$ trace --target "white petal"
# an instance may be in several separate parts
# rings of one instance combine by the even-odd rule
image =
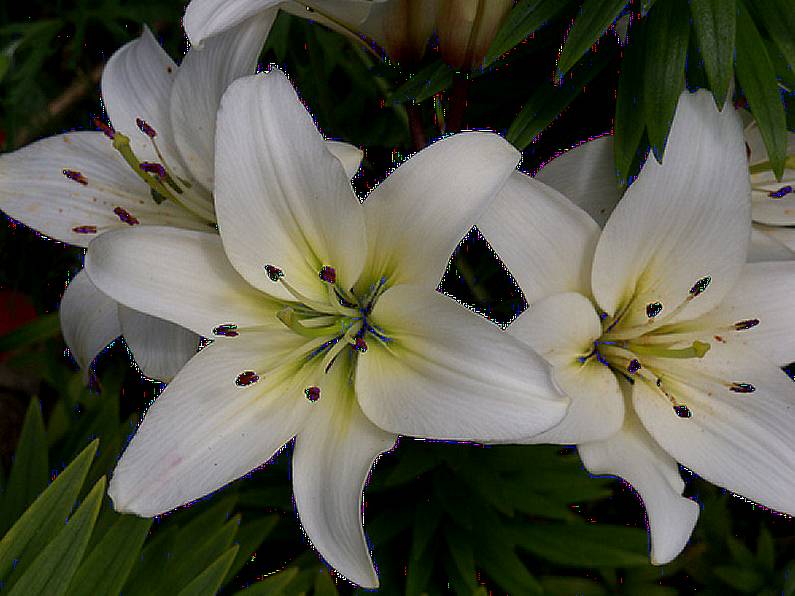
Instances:
[[[621,429],[624,412],[624,402],[615,374],[593,355],[594,343],[602,334],[601,323],[590,300],[577,293],[565,293],[551,296],[532,305],[509,326],[508,332],[530,346],[554,365],[553,376],[560,390],[571,399],[571,405],[561,423],[547,431],[521,442],[571,444],[604,439]]]
[[[286,330],[242,341],[220,340],[202,350],[187,364],[145,414],[143,422],[121,458],[111,481],[109,492],[117,511],[148,517],[155,516],[206,495],[265,463],[301,429],[313,406],[294,383],[269,382],[268,372],[280,364],[283,357],[298,346],[300,338]],[[259,381],[244,387],[237,386],[236,379],[242,371],[254,371],[260,376]]]
[[[391,341],[385,344],[371,339],[368,351],[360,356],[356,379],[358,400],[365,414],[383,429],[396,433],[438,439],[486,441],[503,441],[523,438],[550,428],[562,419],[566,409],[566,402],[552,384],[548,366],[535,352],[485,319],[469,311],[446,296],[418,286],[398,286],[387,291],[378,301],[373,312],[372,321]]]
[[[663,166],[650,156],[636,181],[630,187],[608,221],[596,249],[592,278],[593,292],[603,310],[612,315],[629,305],[621,323],[622,328],[648,324],[646,309],[648,303],[660,302],[664,308],[655,321],[662,322],[686,301],[694,284],[705,277],[712,278],[708,288],[669,321],[693,318],[717,305],[735,282],[746,259],[750,235],[750,192],[745,151],[739,117],[731,107],[718,113],[711,95],[703,90],[693,94],[685,92],[680,98],[667,145]]]
[[[659,444],[675,459],[707,480],[763,505],[791,515],[795,514],[795,440],[792,430],[795,426],[795,385],[783,371],[748,348],[716,342],[703,359],[665,360],[656,358],[654,365],[662,376],[663,388],[689,408],[692,417],[682,418],[675,414],[669,401],[652,384],[634,383],[633,404],[644,426]],[[751,393],[732,392],[728,386],[732,383],[748,383],[756,389]]]
[[[536,179],[550,186],[565,196],[588,213],[600,226],[604,225],[623,194],[617,176],[613,151],[613,139],[611,135],[606,135],[581,144],[564,152],[544,165],[536,175]]]
[[[183,20],[184,29],[192,45],[200,48],[206,39],[219,33],[224,32],[256,14],[278,6],[283,0],[192,0],[187,6]]]
[[[326,144],[327,149],[338,159],[343,166],[347,175],[351,178],[355,177],[360,167],[363,156],[363,151],[354,145],[338,141],[328,140]]]
[[[657,445],[640,424],[635,414],[628,407],[623,428],[607,440],[579,445],[578,451],[586,468],[593,474],[605,474],[618,476],[632,485],[645,505],[651,539],[651,562],[656,565],[666,564],[675,558],[685,547],[698,518],[699,506],[693,501],[682,496],[684,485],[675,461]]]
[[[169,225],[197,229],[207,229],[205,225],[169,200],[158,205],[151,197],[149,188],[132,170],[112,147],[111,141],[100,132],[76,132],[46,138],[14,152],[0,155],[0,207],[6,214],[48,236],[74,245],[85,246],[96,235],[110,229],[130,226],[123,222],[119,214],[127,213],[140,223]],[[66,177],[64,170],[80,173],[85,184]]]
[[[168,383],[198,350],[199,338],[195,333],[165,320],[150,316],[120,305],[119,310],[119,317],[125,341],[140,371],[148,378]]]
[[[335,363],[329,374],[328,389],[323,389],[319,401],[313,406],[314,410],[296,439],[293,458],[293,484],[296,506],[302,524],[313,545],[328,563],[349,580],[365,588],[378,587],[378,580],[372,564],[362,526],[362,494],[370,469],[378,455],[392,447],[396,439],[395,435],[384,432],[366,418],[357,404],[348,368]]]
[[[754,223],[752,229],[751,242],[748,257],[748,262],[780,261],[794,259],[795,255],[789,246],[795,247],[795,230],[791,229],[780,229],[786,236],[783,243],[779,238],[780,234],[776,233],[778,229]]]
[[[790,193],[782,198],[771,198],[767,193],[779,191],[783,186],[795,186],[795,180],[788,181],[774,182],[768,186],[768,190],[764,191],[754,190],[754,199],[752,203],[752,216],[754,221],[759,223],[776,226],[791,226],[795,225],[795,194]],[[795,170],[791,170],[795,175]]]
[[[206,337],[212,337],[212,329],[221,324],[235,324],[240,327],[268,325],[282,326],[274,316],[278,307],[268,297],[246,283],[228,262],[219,237],[215,234],[149,226],[133,229],[110,232],[93,241],[86,257],[86,269],[92,280],[101,290],[132,309],[178,324]]]
[[[240,77],[254,74],[262,47],[278,12],[276,8],[260,13],[221,34],[209,39],[201,50],[190,49],[180,66],[175,79],[171,96],[171,118],[176,144],[186,165],[195,179],[211,190],[214,185],[214,164],[216,117],[222,96],[231,82]]]
[[[231,85],[224,97],[218,119],[215,195],[219,226],[229,260],[253,286],[286,298],[282,285],[271,282],[262,268],[271,264],[284,272],[285,280],[313,299],[327,299],[327,288],[318,276],[322,267],[331,265],[336,271],[338,284],[349,289],[358,277],[365,257],[364,216],[347,174],[339,161],[331,155],[312,120],[285,76],[278,69],[266,74],[239,79]]]
[[[517,171],[509,179],[494,201],[479,219],[476,225],[519,285],[530,304],[549,295],[566,292],[590,293],[590,278],[592,257],[600,232],[598,225],[582,210],[557,191]]]
[[[177,70],[177,66],[160,46],[146,25],[142,35],[115,52],[108,61],[102,74],[101,89],[104,106],[114,128],[129,137],[133,149],[140,161],[161,162],[149,137],[140,130],[137,124],[139,117],[157,132],[156,142],[169,167],[180,177],[186,177],[187,172],[176,148],[170,117],[170,97]]]
[[[385,275],[393,284],[408,283],[434,288],[438,285],[454,250],[478,219],[514,170],[520,157],[519,153],[497,134],[483,132],[466,132],[444,138],[414,155],[401,165],[370,193],[365,202],[369,249],[366,270],[371,277],[362,281],[365,286]]]
[[[117,303],[97,289],[84,271],[80,271],[69,284],[62,299],[59,312],[61,327],[64,339],[73,356],[81,368],[86,371],[96,357],[107,345],[121,334]]]

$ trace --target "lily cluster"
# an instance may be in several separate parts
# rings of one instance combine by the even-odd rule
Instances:
[[[99,123],[100,130],[54,136],[0,158],[0,206],[8,215],[57,240],[88,247],[84,270],[69,284],[61,309],[64,337],[84,369],[107,343],[122,334],[144,374],[170,383],[151,406],[114,471],[109,493],[117,510],[151,518],[202,497],[260,467],[294,439],[292,480],[298,515],[312,545],[343,577],[366,588],[379,585],[362,526],[362,491],[375,460],[402,435],[454,441],[575,444],[588,471],[622,477],[637,490],[647,509],[654,564],[667,563],[685,547],[698,516],[699,505],[685,497],[677,462],[719,485],[777,511],[795,515],[795,405],[792,382],[779,367],[795,360],[795,321],[787,300],[795,286],[795,266],[775,225],[795,223],[769,213],[788,213],[792,189],[770,177],[758,139],[730,106],[719,112],[709,94],[682,94],[662,164],[650,158],[624,194],[617,189],[610,137],[593,140],[551,161],[534,179],[518,171],[519,153],[494,132],[464,132],[441,139],[407,159],[361,200],[351,184],[362,154],[357,148],[323,138],[286,76],[278,68],[252,75],[277,9],[308,11],[336,27],[367,24],[376,12],[429,15],[423,2],[268,2],[194,0],[184,22],[196,45],[177,68],[148,32],[116,53],[106,67],[101,90],[111,124]],[[454,250],[476,225],[523,290],[529,308],[504,329],[436,290]],[[477,53],[485,3],[473,3],[475,29],[458,29],[468,61]],[[748,256],[759,234],[779,243],[774,257]],[[457,3],[440,1],[438,15]]]

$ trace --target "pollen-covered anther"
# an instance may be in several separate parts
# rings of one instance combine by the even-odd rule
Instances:
[[[649,319],[653,319],[661,313],[663,309],[663,306],[661,302],[653,302],[646,305],[646,315]]]
[[[94,225],[84,225],[82,226],[73,227],[72,230],[74,233],[81,234],[97,234],[97,227]]]
[[[315,386],[305,388],[305,395],[307,399],[311,402],[315,402],[319,400],[321,396],[321,391],[319,387]]]
[[[683,404],[678,404],[673,406],[674,412],[681,418],[691,418],[692,414],[688,407]]]
[[[113,211],[119,218],[122,222],[127,224],[131,226],[140,224],[140,222],[137,218],[132,215],[125,209],[117,206]]]
[[[143,162],[139,165],[143,171],[154,175],[161,180],[165,179],[166,175],[166,171],[164,166],[160,164],[151,162]]]
[[[111,126],[103,122],[98,118],[94,118],[93,122],[98,129],[106,136],[112,140],[115,136],[116,132]]]
[[[240,387],[244,387],[249,386],[259,381],[260,377],[256,372],[252,371],[243,371],[236,377],[235,384]]]
[[[213,334],[217,336],[228,337],[237,337],[239,334],[238,329],[236,325],[231,323],[217,326],[213,330]]]
[[[753,393],[757,390],[754,385],[747,383],[733,383],[729,386],[729,390],[736,393],[745,394]]]
[[[366,352],[368,348],[366,341],[361,337],[356,337],[353,344],[354,349],[359,352],[362,353]]]
[[[707,288],[711,282],[711,276],[705,276],[697,281],[691,288],[689,291],[690,296],[696,297],[703,293]]]
[[[734,329],[738,331],[748,330],[760,324],[760,320],[755,318],[754,319],[750,319],[739,321],[734,324]]]
[[[325,266],[320,269],[319,275],[320,279],[325,282],[331,284],[336,284],[336,272],[334,268],[327,266]]]
[[[281,278],[284,274],[282,270],[272,265],[265,265],[264,269],[271,281],[276,282]]]
[[[158,135],[154,128],[147,123],[147,122],[140,118],[136,118],[136,124],[141,131],[148,136],[153,139]]]
[[[64,169],[62,174],[67,178],[83,185],[87,185],[88,181],[82,173],[74,170]]]
[[[639,360],[637,359],[632,359],[629,363],[627,367],[627,371],[632,374],[634,374],[638,372],[641,368],[641,364]]]
[[[769,197],[776,199],[782,198],[788,194],[793,193],[793,188],[790,184],[781,188],[776,191],[769,192]]]

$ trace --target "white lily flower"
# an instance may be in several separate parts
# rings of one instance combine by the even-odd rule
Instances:
[[[85,248],[91,238],[108,230],[143,224],[153,224],[208,231],[214,228],[215,218],[212,195],[213,181],[215,120],[221,96],[229,83],[240,76],[254,74],[261,47],[274,19],[265,14],[251,18],[211,41],[202,52],[190,50],[178,68],[148,30],[112,55],[102,75],[102,97],[113,128],[101,125],[107,133],[82,131],[52,136],[12,153],[0,156],[0,209],[13,218],[54,239]],[[85,369],[108,343],[123,334],[139,368],[150,378],[169,381],[197,350],[199,337],[187,330],[120,306],[98,291],[81,271],[66,289],[59,314],[65,339],[79,365]],[[359,150],[333,141],[329,146],[355,173],[361,156]]]
[[[586,468],[593,473],[621,476],[637,490],[646,507],[654,564],[668,563],[684,548],[698,517],[698,504],[681,496],[684,485],[677,468],[677,461],[711,482],[775,510],[795,515],[795,385],[779,367],[795,359],[795,323],[790,298],[795,286],[795,262],[745,263],[751,231],[750,190],[740,117],[730,108],[718,113],[708,92],[681,95],[662,166],[650,157],[601,230],[593,219],[561,194],[531,177],[515,175],[477,226],[522,287],[530,307],[511,324],[508,332],[537,349],[554,367],[554,378],[573,403],[561,425],[526,441],[576,444]],[[589,199],[592,205],[609,205],[616,186],[607,176],[595,177],[607,160],[596,144],[586,151],[566,181],[558,164],[546,175],[581,199],[602,185],[605,196]],[[590,189],[581,183],[588,178],[597,182]]]
[[[158,515],[209,493],[265,463],[295,435],[293,478],[296,506],[307,535],[326,560],[349,580],[366,587],[378,585],[362,530],[361,498],[364,483],[375,457],[392,446],[398,434],[453,440],[511,440],[549,428],[564,417],[566,404],[552,384],[546,363],[528,347],[434,289],[457,244],[513,171],[520,155],[505,140],[491,133],[463,133],[439,141],[402,164],[360,203],[340,162],[332,157],[284,74],[278,71],[235,81],[225,95],[218,115],[215,195],[220,237],[202,232],[153,227],[113,231],[91,242],[85,266],[96,287],[122,303],[216,339],[193,358],[153,404],[114,473],[110,490],[116,509],[146,516]]]

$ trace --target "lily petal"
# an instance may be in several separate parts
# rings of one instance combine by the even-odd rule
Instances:
[[[378,580],[371,560],[362,526],[362,493],[370,470],[376,458],[394,445],[397,436],[383,431],[367,419],[357,403],[348,368],[337,362],[331,369],[327,385],[306,424],[296,438],[293,459],[293,485],[296,505],[301,522],[311,542],[332,567],[349,580],[365,588],[378,588]]]
[[[582,210],[557,191],[519,172],[514,172],[494,201],[478,220],[477,226],[520,286],[529,305],[547,296],[565,292],[578,292],[590,296],[590,278],[592,257],[600,232],[598,225]]]
[[[66,343],[75,359],[83,371],[87,373],[89,367],[98,354],[111,342],[121,334],[118,312],[118,304],[113,300],[98,290],[91,281],[85,271],[80,271],[68,285],[61,302],[59,313],[62,332]]]
[[[303,427],[313,405],[290,383],[268,382],[268,372],[281,364],[280,359],[300,345],[300,338],[286,330],[239,341],[220,340],[199,352],[181,371],[147,411],[141,425],[121,458],[112,478],[109,493],[117,511],[152,517],[209,494],[266,462]],[[236,379],[241,371],[255,371],[261,380],[249,386],[237,386]]]
[[[544,165],[536,175],[535,179],[547,184],[562,194],[588,213],[600,226],[604,225],[623,194],[618,182],[613,150],[613,136],[604,135],[575,147],[562,153]]]
[[[339,161],[331,155],[313,122],[284,74],[275,69],[266,74],[239,79],[232,84],[224,96],[218,118],[215,196],[219,227],[229,259],[242,276],[257,288],[282,298],[289,298],[282,285],[273,283],[262,268],[268,264],[284,271],[285,280],[311,299],[327,301],[327,287],[318,277],[322,266],[334,267],[340,287],[350,288],[359,276],[365,257],[364,216],[347,174]]]
[[[330,140],[326,140],[326,147],[340,162],[343,166],[349,178],[355,177],[360,167],[363,156],[363,151],[357,147],[347,143]]]
[[[282,0],[192,0],[187,7],[183,19],[183,26],[192,45],[197,48],[201,48],[207,39],[238,25],[258,13],[271,10],[275,13]]]
[[[274,8],[257,14],[225,32],[210,39],[201,50],[193,48],[188,51],[177,72],[171,95],[171,119],[176,143],[184,161],[194,178],[202,183],[207,189],[212,190],[214,183],[214,166],[216,117],[222,96],[231,82],[240,77],[254,74],[261,51],[278,11]]]
[[[559,389],[571,399],[571,405],[560,424],[521,443],[545,443],[574,444],[608,438],[621,428],[624,415],[624,401],[615,374],[594,355],[595,343],[602,333],[601,323],[589,299],[577,293],[565,293],[551,296],[532,305],[509,326],[508,332],[533,348],[554,366],[553,375]]]
[[[196,229],[206,229],[206,225],[170,201],[157,204],[151,197],[149,188],[132,170],[111,146],[111,141],[98,132],[75,132],[44,139],[11,153],[0,155],[0,208],[11,217],[57,240],[84,247],[98,234],[113,228],[126,228],[135,223],[168,225]]]
[[[791,430],[795,425],[795,384],[776,366],[743,346],[714,343],[702,360],[686,359],[673,362],[655,358],[654,367],[661,374],[666,390],[691,411],[691,417],[683,418],[676,415],[667,399],[647,383],[634,383],[633,404],[644,426],[661,447],[675,459],[707,480],[763,505],[791,515],[795,514],[795,441]],[[737,390],[730,389],[733,383]]]
[[[699,513],[699,504],[682,496],[684,485],[676,463],[648,434],[629,407],[622,429],[607,440],[578,445],[578,451],[586,468],[592,473],[598,475],[604,474],[618,476],[632,485],[645,506],[651,540],[651,562],[656,565],[663,565],[674,559],[685,547],[695,526]]]
[[[384,343],[371,340],[368,351],[360,356],[356,377],[358,399],[364,413],[376,424],[389,432],[444,440],[503,441],[524,438],[552,427],[562,419],[566,411],[566,403],[552,383],[548,365],[526,345],[500,330],[496,325],[464,308],[448,297],[423,287],[403,285],[389,289],[377,302],[372,315],[373,325],[390,340]]]
[[[789,246],[795,247],[795,230],[783,228],[773,228],[754,223],[752,227],[751,243],[749,249],[748,262],[781,261],[792,260],[795,256]],[[780,232],[784,232],[784,238],[781,238]]]
[[[750,235],[750,191],[740,118],[732,108],[718,113],[711,95],[703,90],[696,93],[685,92],[680,97],[662,165],[650,156],[636,181],[631,185],[608,221],[596,249],[592,276],[593,292],[602,310],[612,315],[627,307],[621,324],[624,328],[648,324],[647,304],[658,302],[664,307],[655,322],[692,319],[716,306],[733,286],[746,259]],[[671,318],[670,314],[687,301],[694,284],[709,277],[708,288]]]
[[[365,201],[368,243],[368,262],[365,270],[374,277],[360,281],[366,287],[384,275],[392,284],[409,283],[434,288],[438,285],[454,250],[478,219],[515,169],[520,157],[519,153],[499,135],[483,132],[466,132],[445,138],[424,149],[404,162],[370,193]]]
[[[151,379],[166,382],[170,382],[179,371],[198,351],[199,338],[195,333],[171,322],[144,314],[124,306],[119,305],[119,318],[125,341],[136,363],[143,375]]]
[[[93,282],[104,292],[128,307],[177,324],[205,337],[213,337],[212,329],[223,324],[234,324],[239,327],[260,326],[270,320],[277,328],[282,326],[274,316],[279,306],[243,280],[227,260],[220,238],[216,234],[148,226],[135,229],[114,231],[103,235],[92,242],[86,257],[86,269]]]

